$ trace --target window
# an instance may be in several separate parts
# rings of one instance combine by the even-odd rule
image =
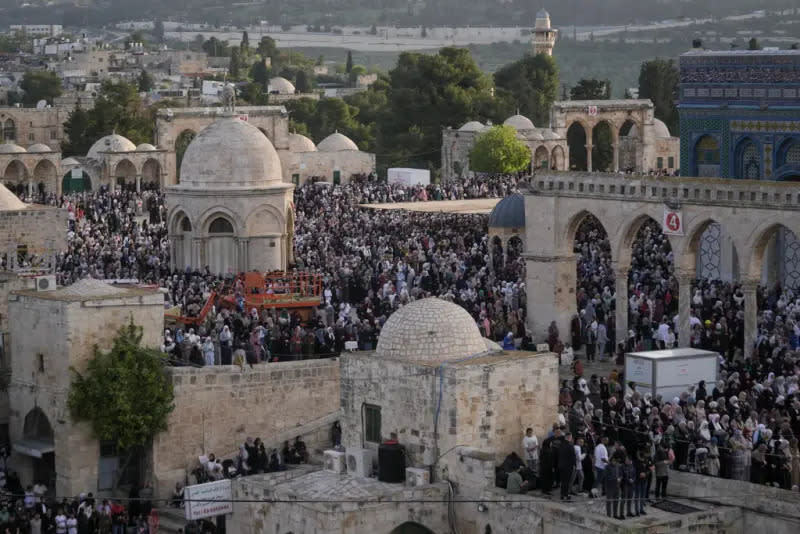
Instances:
[[[699,140],[696,150],[697,162],[700,164],[719,164],[720,159],[719,156],[719,146],[717,141],[713,137],[706,135]]]
[[[219,217],[213,220],[209,228],[209,233],[232,233],[234,232],[232,224],[228,220],[221,217]]]
[[[192,231],[192,227],[191,222],[188,217],[184,217],[181,222],[181,230],[185,232],[190,232]]]
[[[657,168],[659,169],[663,169],[663,157],[658,157],[657,160]]]
[[[800,165],[800,142],[796,142],[790,146],[786,152],[785,163],[791,165]]]
[[[668,156],[668,168],[672,169],[675,165],[674,164],[674,157],[670,156],[669,158]]]
[[[368,404],[364,404],[363,407],[364,431],[364,440],[368,442],[377,443],[381,443],[381,409],[379,406]]]
[[[758,150],[756,146],[753,142],[747,142],[741,151],[740,162],[739,161],[740,169],[736,177],[746,179],[759,179],[760,175],[760,164]]]
[[[44,373],[45,370],[44,365],[44,355],[42,354],[38,354],[37,357],[37,368],[39,373]]]
[[[55,130],[51,130],[50,133],[50,139],[53,140],[57,139],[57,133]]]
[[[29,133],[28,136],[28,140],[32,142],[35,141],[35,137],[33,133]]]

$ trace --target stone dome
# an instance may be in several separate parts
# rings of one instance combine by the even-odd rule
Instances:
[[[289,136],[289,148],[290,152],[316,152],[317,148],[311,139],[303,135],[295,133],[291,133]]]
[[[544,136],[539,131],[535,130],[533,130],[525,136],[528,140],[540,141],[544,141]]]
[[[554,140],[561,139],[561,138],[557,133],[552,130],[548,128],[545,128],[540,130],[540,132],[544,140]]]
[[[337,132],[335,132],[327,137],[317,145],[317,149],[321,152],[353,151],[358,151],[359,149],[357,145],[352,140],[346,136]]]
[[[655,138],[670,138],[671,136],[668,128],[664,122],[658,119],[653,119],[653,129]],[[635,123],[630,129],[626,137],[639,137],[638,127]]]
[[[536,15],[535,26],[536,29],[549,29],[551,24],[550,19],[550,14],[543,8],[538,11]]]
[[[10,143],[0,143],[0,154],[26,153],[27,151],[22,147],[12,142]]]
[[[66,158],[61,161],[61,166],[64,167],[75,166],[79,166],[80,162],[74,158],[70,157]]]
[[[525,214],[524,197],[519,193],[515,193],[499,201],[490,214],[489,219],[488,226],[498,228],[525,228]]]
[[[268,93],[276,93],[284,95],[288,95],[295,94],[295,86],[288,80],[282,77],[274,77],[269,79],[268,86]]]
[[[27,151],[30,153],[39,153],[52,152],[51,148],[44,144],[38,143],[32,145],[28,147]]]
[[[266,187],[282,180],[281,164],[277,153],[269,139],[256,127],[236,117],[231,116],[216,121],[198,133],[189,145],[184,155],[180,170],[180,186],[207,189],[251,188]]]
[[[377,343],[376,356],[425,364],[438,364],[489,352],[476,323],[465,309],[447,301],[433,297],[414,301],[399,309],[389,317],[382,329]]]
[[[94,143],[87,153],[87,158],[100,159],[100,153],[107,152],[132,152],[136,150],[136,146],[128,139],[118,134],[111,134],[100,139]]]
[[[511,126],[518,130],[527,130],[534,129],[535,127],[532,121],[526,117],[519,114],[507,118],[503,124],[507,126]]]
[[[13,193],[4,186],[5,185],[0,184],[0,211],[13,211],[25,209],[26,205]]]
[[[137,146],[136,149],[137,152],[146,152],[155,151],[158,149],[153,145],[148,143],[144,143]]]
[[[464,132],[478,132],[482,131],[485,127],[481,122],[475,121],[469,121],[462,126],[457,130]]]

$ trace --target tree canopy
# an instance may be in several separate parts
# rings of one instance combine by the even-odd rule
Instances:
[[[520,113],[529,117],[535,124],[540,126],[549,124],[550,106],[557,99],[559,84],[559,77],[558,68],[553,57],[545,54],[527,55],[519,60],[504,66],[494,74],[494,80],[501,97],[509,98],[512,108],[518,109]]]
[[[572,87],[570,91],[570,96],[572,100],[608,100],[611,96],[611,82],[608,80],[586,79],[581,79],[576,86]]]
[[[679,130],[679,119],[675,101],[678,93],[679,73],[675,61],[658,58],[642,63],[639,76],[639,98],[652,100],[654,107],[654,116],[663,121],[673,135]]]
[[[529,166],[531,159],[530,150],[525,143],[518,139],[516,130],[510,126],[499,125],[493,127],[479,136],[476,140],[470,153],[470,168],[474,171],[494,174],[503,173],[513,173],[523,171]]]
[[[318,100],[307,98],[301,98],[288,101],[284,104],[292,117],[292,127],[296,132],[308,135],[317,142],[337,131],[349,137],[363,150],[374,150],[375,141],[371,127],[356,120],[358,113],[358,108],[350,105],[340,98],[329,98]]]
[[[102,352],[96,347],[86,370],[82,374],[73,369],[74,376],[68,395],[68,406],[74,420],[88,422],[98,440],[115,442],[120,449],[129,449],[145,445],[157,434],[167,429],[167,419],[173,408],[174,395],[172,382],[166,374],[161,356],[157,350],[141,347],[142,328],[131,323],[119,329],[110,352]]]
[[[28,107],[33,107],[41,100],[45,100],[51,105],[54,99],[62,94],[61,80],[56,73],[42,70],[27,70],[20,83],[20,87],[24,92],[22,99],[24,105]]]

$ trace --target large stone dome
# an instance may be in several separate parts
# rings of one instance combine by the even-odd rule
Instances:
[[[0,184],[0,211],[13,211],[25,209],[26,205],[13,193],[2,184]]]
[[[321,152],[354,151],[359,151],[358,147],[351,139],[344,135],[336,132],[327,137],[317,145],[317,149]]]
[[[504,121],[504,125],[513,127],[518,130],[531,130],[535,128],[534,123],[528,118],[522,115],[518,114],[510,117]]]
[[[311,139],[301,134],[291,133],[289,136],[289,150],[294,153],[303,152],[313,152],[317,151],[317,148]]]
[[[205,189],[251,188],[266,187],[282,180],[281,164],[277,153],[269,139],[257,128],[236,117],[225,117],[213,123],[201,131],[192,141],[185,152],[180,171],[180,186]]]
[[[487,346],[474,320],[465,309],[455,304],[436,298],[428,298],[411,302],[392,314],[386,322],[379,337],[375,356],[398,360],[435,365],[487,352]]]
[[[525,214],[524,197],[519,193],[515,193],[501,200],[494,208],[490,214],[488,226],[496,228],[525,228]]]
[[[117,134],[111,134],[100,139],[94,143],[87,153],[87,158],[100,159],[100,153],[107,152],[132,152],[136,150],[136,146],[129,139]]]
[[[27,151],[30,153],[45,153],[52,152],[52,149],[48,146],[39,142],[28,147]]]
[[[653,131],[656,138],[670,138],[671,136],[668,128],[664,122],[658,119],[654,118],[653,123]],[[635,123],[630,129],[626,137],[630,137],[634,138],[639,137],[638,127]]]
[[[276,93],[282,95],[291,95],[295,93],[295,86],[288,80],[282,77],[274,77],[269,80],[268,85],[268,93]]]

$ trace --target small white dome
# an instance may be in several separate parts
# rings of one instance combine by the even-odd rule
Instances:
[[[226,117],[215,122],[199,132],[189,145],[182,161],[180,172],[180,186],[205,189],[268,187],[283,180],[280,160],[274,147],[270,141],[258,128],[236,117]]]
[[[288,80],[282,77],[274,77],[269,80],[268,87],[268,92],[272,94],[273,93],[277,93],[283,95],[290,95],[295,93],[295,86]]]
[[[0,144],[0,154],[26,153],[27,151],[22,147],[12,142],[4,143]]]
[[[316,152],[317,148],[311,139],[303,135],[295,133],[291,133],[289,136],[289,148],[290,152],[298,153],[301,152]]]
[[[70,157],[66,158],[61,161],[61,166],[64,167],[75,166],[79,166],[80,162],[74,158]]]
[[[156,151],[157,149],[156,147],[151,144],[147,143],[143,143],[136,147],[136,151],[139,152],[145,152]]]
[[[466,123],[457,130],[467,132],[478,132],[482,131],[485,127],[481,122],[475,121],[471,121]]]
[[[671,135],[668,128],[664,122],[658,119],[654,119],[654,132],[656,138],[667,138],[671,137]]]
[[[421,363],[438,365],[445,362],[490,352],[472,316],[461,306],[436,298],[426,298],[412,302],[393,313],[387,320],[380,333],[375,356]]]
[[[544,140],[544,136],[540,132],[536,130],[531,131],[525,135],[525,138],[529,140],[539,141],[543,141]]]
[[[5,185],[0,184],[0,211],[13,211],[25,209],[26,205],[13,193],[4,186]]]
[[[549,13],[543,8],[537,12],[535,22],[535,29],[545,30],[551,28],[551,22]]]
[[[536,128],[531,120],[524,116],[517,114],[506,119],[503,124],[507,126],[511,126],[518,130],[530,130]]]
[[[38,143],[32,145],[28,147],[27,151],[30,153],[37,153],[52,152],[51,148],[44,144]]]
[[[561,139],[561,138],[557,133],[550,129],[544,128],[546,129],[541,129],[540,132],[544,140],[554,140]]]
[[[100,159],[100,154],[106,152],[132,152],[136,150],[136,146],[128,139],[118,134],[111,134],[100,139],[92,145],[87,154],[87,158]]]
[[[317,149],[321,152],[353,151],[358,151],[359,149],[357,145],[352,140],[346,136],[337,132],[335,132],[327,137],[317,145]]]

